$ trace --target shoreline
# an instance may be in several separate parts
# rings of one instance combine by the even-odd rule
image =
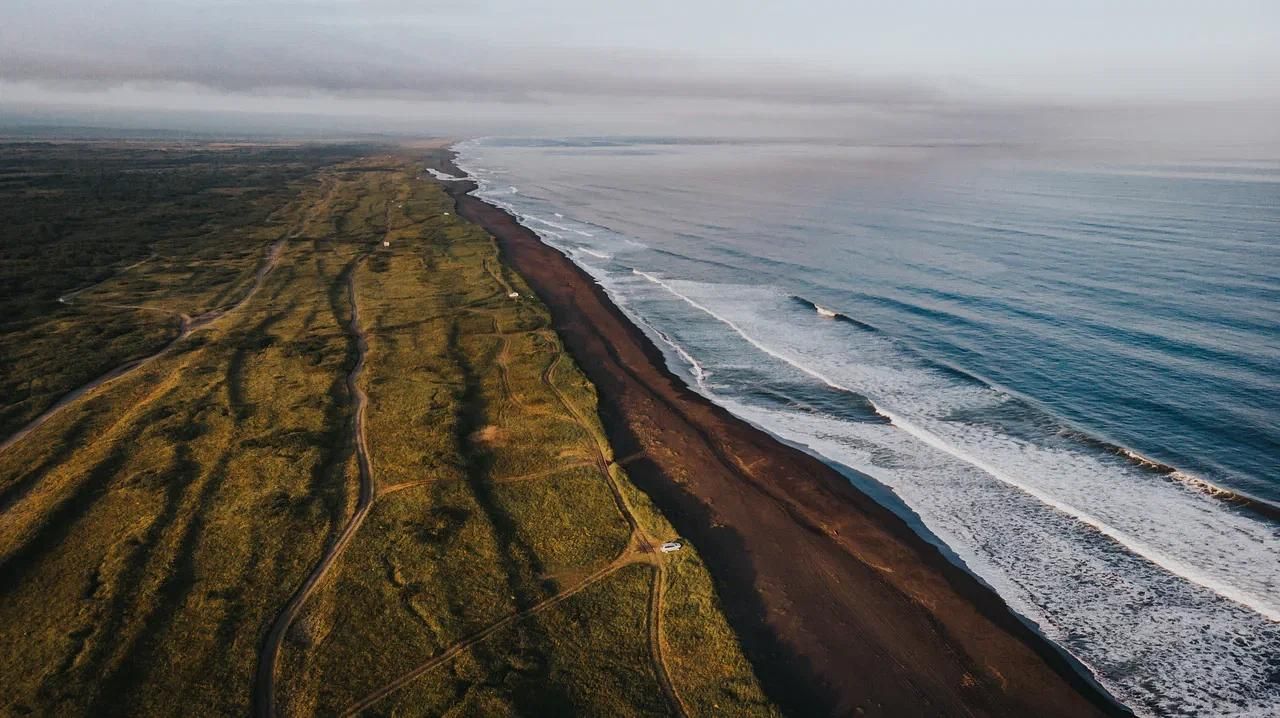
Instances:
[[[551,311],[556,332],[598,391],[600,415],[617,456],[637,457],[624,461],[627,472],[706,558],[722,602],[768,694],[790,713],[801,714],[1122,715],[1129,712],[1082,672],[1082,667],[1008,608],[998,595],[829,464],[745,422],[693,391],[668,370],[662,354],[582,269],[504,211],[469,194],[475,182],[450,180],[439,182],[453,198],[458,214],[483,227],[498,240],[504,262],[520,273]],[[451,150],[428,152],[428,166],[458,177]]]

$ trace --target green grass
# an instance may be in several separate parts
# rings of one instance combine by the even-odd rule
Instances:
[[[125,362],[152,353],[177,333],[177,312],[200,313],[230,300],[248,283],[268,241],[298,222],[298,194],[320,168],[364,151],[351,146],[156,146],[127,143],[0,143],[0,367],[0,436],[9,436],[70,391]],[[112,308],[109,304],[145,305],[159,312]]]
[[[343,517],[346,494],[345,398],[333,389],[347,358],[347,342],[324,287],[338,280],[299,245],[289,249],[253,301],[182,343],[176,351],[58,416],[0,457],[0,478],[10,503],[0,535],[1,616],[15,630],[0,632],[4,648],[5,706],[47,713],[168,713],[179,697],[196,712],[229,714],[245,711],[249,696],[242,686],[256,658],[259,628],[274,614],[309,567],[334,522]],[[144,263],[130,273],[152,269]]]
[[[646,645],[634,639],[646,633],[645,607],[653,570],[636,564],[624,568],[530,620],[504,630],[480,646],[421,679],[378,707],[382,715],[421,716],[509,715],[662,716],[671,714],[658,685]]]
[[[268,244],[286,237],[280,261],[246,303],[179,342],[171,352],[68,408],[0,457],[0,496],[6,501],[0,533],[0,713],[244,715],[263,638],[289,599],[353,516],[360,479],[354,458],[352,399],[345,382],[357,359],[348,282],[352,281],[368,348],[358,384],[367,392],[366,432],[376,494],[367,516],[286,631],[276,672],[276,699],[284,715],[333,715],[406,675],[371,711],[397,715],[667,715],[676,709],[659,682],[664,672],[691,714],[765,715],[773,713],[737,643],[694,547],[666,556],[636,548],[674,535],[669,524],[612,460],[596,411],[596,393],[549,330],[549,316],[521,279],[503,266],[489,235],[453,215],[451,200],[404,156],[382,155],[311,170],[277,209],[216,242],[206,235],[178,254],[136,264],[77,296],[85,307],[128,303],[153,308],[155,316],[225,307],[249,291]],[[73,325],[48,324],[47,342],[70,353],[81,339]],[[657,648],[650,643],[652,610],[663,618]],[[663,604],[651,605],[661,579]]]

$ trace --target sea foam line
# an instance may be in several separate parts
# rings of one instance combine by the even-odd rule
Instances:
[[[471,179],[470,177],[460,177],[437,170],[433,168],[427,168],[427,171],[436,179],[440,181],[465,181]]]
[[[1202,574],[1194,568],[1109,525],[1088,513],[1023,483],[958,447],[953,446],[931,432],[877,405],[871,397],[865,397],[877,412],[903,431],[935,449],[948,454],[1029,495],[1050,507],[1090,527],[1136,554],[1141,556],[1169,572],[1256,612],[1272,621],[1280,623],[1280,610],[1246,592]],[[680,292],[663,280],[649,273],[634,269],[633,273],[659,286],[691,306],[724,324],[757,349],[839,391],[864,396],[859,392],[838,383],[823,374],[760,342],[732,321]]]
[[[671,337],[645,320],[636,318],[638,321],[651,330],[666,344],[674,350],[689,366],[697,387],[709,396],[711,392],[706,382],[708,374],[703,366],[678,343],[674,341]]]

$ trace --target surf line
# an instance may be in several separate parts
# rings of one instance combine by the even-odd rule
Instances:
[[[468,181],[473,178],[466,176],[460,177],[437,170],[433,168],[427,168],[427,171],[436,179],[440,181]]]
[[[706,382],[708,374],[702,364],[691,355],[678,343],[667,334],[657,328],[651,323],[637,315],[627,312],[633,319],[655,333],[661,340],[675,351],[680,358],[690,365],[691,372],[698,387],[708,395],[712,393]]]
[[[1086,512],[1057,499],[1008,475],[999,469],[945,441],[931,432],[875,404],[871,397],[865,397],[877,412],[901,430],[928,445],[980,470],[998,480],[1034,498],[1048,506],[1090,527],[1129,550],[1175,575],[1254,611],[1274,622],[1280,623],[1280,609],[1244,591],[1207,576],[1184,562],[1170,557],[1144,542],[1130,536]],[[726,325],[746,341],[764,353],[795,368],[836,390],[860,396],[864,395],[840,384],[819,372],[767,346],[746,332],[734,322],[678,291],[667,282],[649,273],[634,269],[633,273],[659,286],[691,306]]]

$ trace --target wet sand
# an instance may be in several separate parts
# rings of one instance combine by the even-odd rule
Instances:
[[[662,354],[611,302],[603,290],[582,270],[503,211],[467,194],[474,183],[444,180],[441,184],[455,198],[458,214],[485,227],[498,240],[504,261],[521,274],[551,311],[556,331],[599,393],[599,411],[615,452],[634,481],[650,495],[685,538],[694,543],[708,564],[724,607],[769,695],[793,715],[963,716],[968,715],[1086,716],[1128,714],[1055,648],[1015,616],[995,593],[949,561],[902,520],[858,490],[831,467],[745,423],[690,390],[667,370]],[[428,166],[461,177],[447,150],[427,151]]]

